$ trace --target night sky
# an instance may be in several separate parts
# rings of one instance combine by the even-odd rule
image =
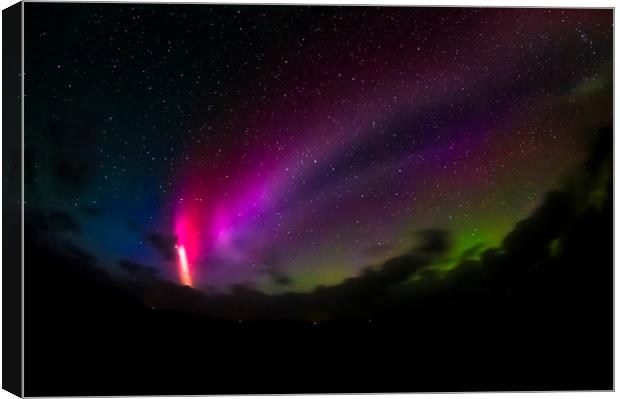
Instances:
[[[29,218],[44,214],[44,230],[59,240],[67,240],[93,256],[97,265],[119,280],[149,275],[209,293],[228,293],[241,286],[267,295],[310,292],[321,286],[335,286],[371,270],[379,273],[384,263],[420,244],[420,232],[449,231],[450,247],[408,280],[420,282],[431,272],[440,276],[465,260],[478,258],[483,251],[499,245],[513,228],[542,204],[546,192],[564,187],[587,159],[593,129],[612,122],[612,12],[608,10],[235,6],[48,4],[26,3],[26,116],[26,210]]]

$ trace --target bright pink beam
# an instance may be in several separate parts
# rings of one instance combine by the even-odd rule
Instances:
[[[177,250],[179,261],[179,272],[182,285],[183,284],[192,287],[192,281],[188,263],[186,251],[184,245],[177,246]]]

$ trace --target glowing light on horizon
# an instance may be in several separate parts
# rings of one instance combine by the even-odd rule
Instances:
[[[192,287],[192,281],[188,263],[186,251],[184,245],[177,246],[177,250],[179,261],[179,269],[180,279],[183,284]]]

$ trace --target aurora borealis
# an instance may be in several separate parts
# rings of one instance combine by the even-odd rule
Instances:
[[[88,396],[449,392],[614,390],[613,9],[312,6],[24,2],[24,139],[23,268],[12,270],[23,279],[22,306],[24,396]],[[3,187],[15,190],[3,212],[14,220],[4,232],[17,229],[20,152],[15,137],[12,150],[4,150]],[[8,76],[15,86],[22,76]]]
[[[439,273],[500,243],[513,227],[537,208],[546,192],[560,187],[579,169],[587,154],[585,132],[611,121],[612,17],[610,10],[231,6],[72,5],[61,29],[32,11],[38,22],[26,30],[27,109],[33,116],[26,126],[29,178],[26,191],[28,208],[58,211],[62,235],[96,257],[98,264],[114,275],[125,276],[119,261],[133,262],[152,269],[162,278],[208,293],[225,293],[238,285],[265,293],[310,292],[320,286],[334,286],[409,250],[416,230],[441,229],[451,232],[453,244],[449,252],[429,267]]]

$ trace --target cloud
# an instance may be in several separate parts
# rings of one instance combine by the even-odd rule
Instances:
[[[277,274],[272,277],[272,279],[275,284],[283,286],[287,286],[292,284],[292,279],[289,277],[283,274]]]
[[[177,237],[173,235],[169,234],[165,234],[154,232],[148,232],[145,236],[145,240],[162,255],[165,260],[169,261],[175,259],[176,254],[175,249],[177,242]]]
[[[157,268],[149,267],[145,266],[139,263],[127,260],[119,260],[119,266],[131,277],[138,280],[151,280],[156,278],[159,272]]]
[[[79,232],[80,228],[78,222],[68,213],[55,210],[45,211],[41,210],[33,214],[33,218],[38,224],[41,229],[45,231],[52,232],[70,231],[71,232]]]
[[[425,230],[414,232],[414,236],[419,243],[415,250],[426,253],[438,253],[445,252],[451,246],[449,234],[445,230],[437,229],[429,229]]]
[[[267,275],[274,284],[281,286],[287,286],[292,284],[293,280],[284,273],[278,269],[279,262],[279,258],[274,257],[270,256],[266,256],[263,258],[266,266],[257,269],[258,272],[262,274]]]

